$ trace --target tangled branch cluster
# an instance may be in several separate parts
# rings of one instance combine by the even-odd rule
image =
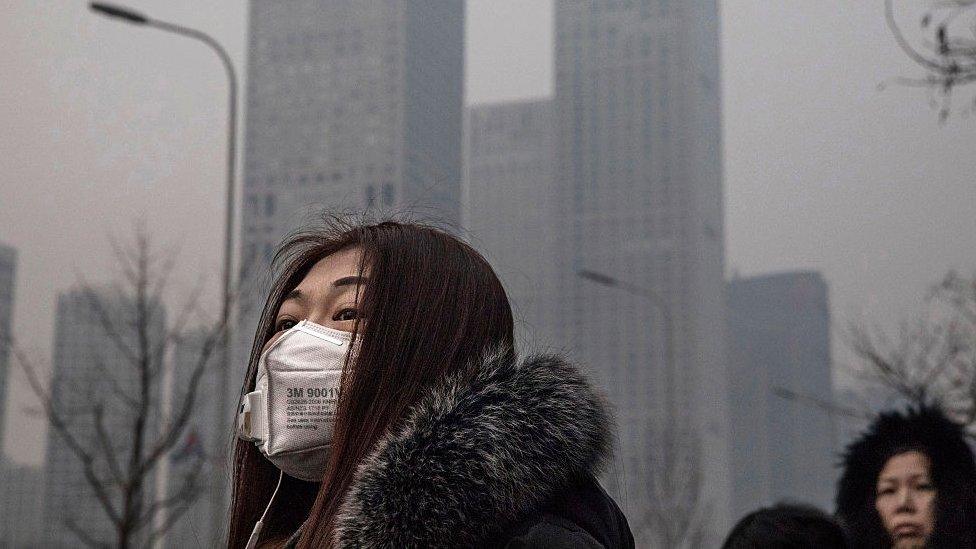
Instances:
[[[933,287],[928,297],[929,313],[918,318],[916,322],[904,325],[897,338],[888,338],[882,331],[853,326],[849,332],[849,344],[862,363],[855,370],[856,374],[885,388],[909,402],[917,404],[936,404],[966,426],[968,434],[976,441],[976,275],[969,277],[950,271],[941,282]]]
[[[943,99],[938,111],[943,122],[949,115],[953,91],[958,87],[976,81],[976,0],[944,0],[937,2],[922,15],[920,28],[923,38],[919,45],[913,45],[895,18],[894,0],[885,0],[886,21],[899,46],[912,60],[926,71],[926,76],[919,78],[903,78],[897,79],[903,84],[927,87],[938,91]],[[972,105],[976,111],[976,99]]]

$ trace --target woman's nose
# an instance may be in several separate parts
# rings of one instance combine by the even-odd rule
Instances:
[[[900,491],[899,500],[899,511],[908,512],[914,511],[914,498],[911,489],[904,489]]]

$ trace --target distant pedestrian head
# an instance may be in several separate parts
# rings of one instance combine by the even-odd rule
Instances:
[[[846,549],[850,546],[845,533],[839,523],[822,511],[809,506],[780,504],[775,506],[758,510],[741,519],[729,534],[722,547],[727,549]]]
[[[937,407],[923,406],[900,412],[882,413],[862,436],[849,446],[844,458],[844,472],[840,480],[837,498],[837,515],[847,526],[856,547],[876,548],[949,547],[976,547],[976,463],[961,426],[948,419]]]

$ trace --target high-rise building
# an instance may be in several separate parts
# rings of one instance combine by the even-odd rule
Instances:
[[[8,342],[12,332],[11,326],[13,309],[16,260],[16,252],[13,248],[0,244],[0,450],[2,450],[4,438],[5,412],[7,401],[7,385],[9,378],[9,346]],[[0,451],[0,459],[2,459],[2,451]]]
[[[467,146],[463,208],[463,223],[468,239],[488,260],[502,280],[513,308],[519,341],[529,350],[542,350],[554,344],[552,336],[555,263],[554,259],[556,230],[552,197],[554,180],[554,125],[551,100],[534,100],[475,106],[468,109]]]
[[[242,224],[241,295],[236,346],[245,361],[267,289],[268,267],[275,248],[286,235],[316,218],[318,210],[347,212],[404,211],[454,227],[459,223],[461,185],[464,3],[460,0],[383,0],[375,2],[298,0],[287,2],[250,2],[249,20],[247,102],[246,108]]]
[[[106,500],[118,511],[121,501],[118,483],[113,481],[113,465],[106,448],[111,448],[117,464],[126,462],[132,447],[132,430],[141,393],[140,366],[131,354],[139,345],[139,323],[143,324],[152,348],[159,348],[157,337],[164,337],[165,316],[161,305],[151,303],[149,315],[140,323],[135,301],[110,288],[73,290],[59,295],[56,308],[54,351],[50,394],[51,402],[67,425],[73,437],[92,458],[91,471],[105,489],[106,499],[101,500],[89,483],[85,465],[56,428],[49,428],[45,460],[44,507],[45,547],[75,547],[81,545],[77,530],[96,541],[110,545],[116,542],[116,532],[103,505]],[[159,377],[149,391],[150,411],[145,415],[147,444],[154,442],[159,416]],[[153,480],[147,476],[144,495],[148,503],[155,494]],[[161,368],[161,357],[153,357],[157,362],[149,367]],[[103,431],[98,430],[97,418],[101,416]]]
[[[375,2],[298,0],[287,2],[250,2],[245,152],[244,157],[243,266],[264,275],[274,247],[320,208],[363,212],[368,209],[403,209],[456,226],[460,218],[464,5],[461,0],[384,0]]]
[[[835,420],[830,411],[833,400],[830,345],[830,323],[827,284],[818,272],[789,272],[733,280],[728,284],[731,417],[731,444],[733,460],[733,513],[737,518],[761,506],[785,500],[803,502],[831,509],[836,478]]]
[[[607,0],[557,0],[555,7],[555,88],[558,269],[557,335],[605,386],[615,406],[619,430],[617,456],[605,480],[634,525],[639,545],[656,546],[679,542],[674,537],[704,535],[704,546],[717,545],[729,526],[729,476],[727,422],[727,373],[724,358],[724,308],[719,33],[717,0]],[[663,514],[678,520],[676,508],[693,524],[706,515],[701,532],[667,533],[652,524]],[[689,484],[678,490],[668,478]]]
[[[16,464],[0,460],[0,526],[0,549],[41,549],[46,547],[42,540],[42,498],[43,492],[37,488],[43,483],[43,471],[37,466]]]

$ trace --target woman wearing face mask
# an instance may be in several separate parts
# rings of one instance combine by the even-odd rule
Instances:
[[[976,548],[976,464],[961,427],[947,418],[936,407],[920,407],[903,412],[882,413],[864,435],[849,446],[844,458],[845,469],[839,484],[837,499],[838,515],[848,527],[855,548]]]
[[[328,228],[299,234],[284,244],[275,260],[280,270],[261,317],[247,372],[235,448],[234,489],[228,547],[493,547],[634,547],[624,515],[593,478],[610,450],[610,421],[604,403],[573,366],[552,355],[517,359],[513,350],[513,319],[505,292],[489,265],[476,251],[446,233],[419,225],[391,222],[347,227],[333,220]]]

